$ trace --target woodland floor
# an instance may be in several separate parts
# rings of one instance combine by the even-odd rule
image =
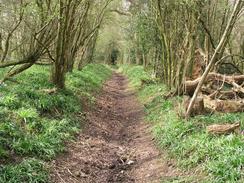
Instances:
[[[108,183],[106,182],[118,183],[122,182],[127,183],[135,182],[140,183],[153,183],[166,182],[165,180],[171,177],[176,177],[181,175],[180,171],[177,169],[171,161],[166,159],[162,153],[157,149],[150,131],[150,126],[144,122],[144,117],[143,106],[137,101],[135,93],[128,89],[128,81],[122,74],[114,73],[111,79],[105,83],[103,88],[97,99],[95,107],[86,110],[87,124],[83,131],[79,134],[78,139],[67,147],[68,151],[56,159],[52,164],[52,173],[51,178],[53,182],[58,183]]]

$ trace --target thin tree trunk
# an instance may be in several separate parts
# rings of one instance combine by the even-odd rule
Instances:
[[[211,70],[212,67],[216,61],[219,57],[219,54],[223,53],[224,50],[230,35],[233,29],[235,23],[238,17],[238,15],[240,11],[244,4],[242,0],[237,0],[235,5],[230,19],[227,25],[220,41],[210,61],[205,70],[197,87],[189,104],[186,114],[186,118],[188,118],[190,115],[194,104],[198,94],[208,74]]]

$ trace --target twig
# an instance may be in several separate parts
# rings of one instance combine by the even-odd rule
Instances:
[[[63,178],[62,178],[58,172],[58,171],[55,170],[56,173],[60,179],[63,183],[66,183]]]

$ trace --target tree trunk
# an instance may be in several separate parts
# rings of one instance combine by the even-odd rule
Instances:
[[[65,86],[65,45],[65,38],[67,23],[67,17],[65,17],[65,10],[67,15],[67,7],[64,8],[64,4],[63,0],[60,0],[60,11],[59,18],[58,33],[56,51],[56,57],[54,65],[52,71],[52,81],[57,87],[58,88],[63,89]]]
[[[233,29],[235,23],[238,17],[238,15],[244,3],[243,4],[242,0],[237,0],[233,11],[230,19],[226,28],[218,45],[206,69],[203,74],[199,83],[194,93],[188,108],[186,113],[186,117],[189,117],[195,101],[200,90],[208,74],[211,70],[212,67],[218,58],[223,52],[228,40],[231,33]]]

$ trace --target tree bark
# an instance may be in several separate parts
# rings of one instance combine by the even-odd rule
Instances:
[[[226,45],[230,35],[233,29],[235,23],[238,17],[238,15],[240,11],[244,4],[242,0],[237,0],[234,7],[231,17],[224,32],[220,41],[209,63],[201,78],[195,91],[192,98],[186,113],[186,118],[188,118],[190,116],[194,103],[201,88],[209,72],[211,71],[212,67],[219,57],[223,51]]]
[[[68,9],[67,11],[68,6],[65,4],[63,0],[60,0],[60,5],[59,3],[60,9],[59,16],[58,33],[56,51],[56,56],[55,63],[53,67],[52,74],[52,81],[56,86],[57,88],[62,89],[65,87],[65,48],[64,50],[65,39],[67,24],[67,17],[64,15],[67,14]]]

